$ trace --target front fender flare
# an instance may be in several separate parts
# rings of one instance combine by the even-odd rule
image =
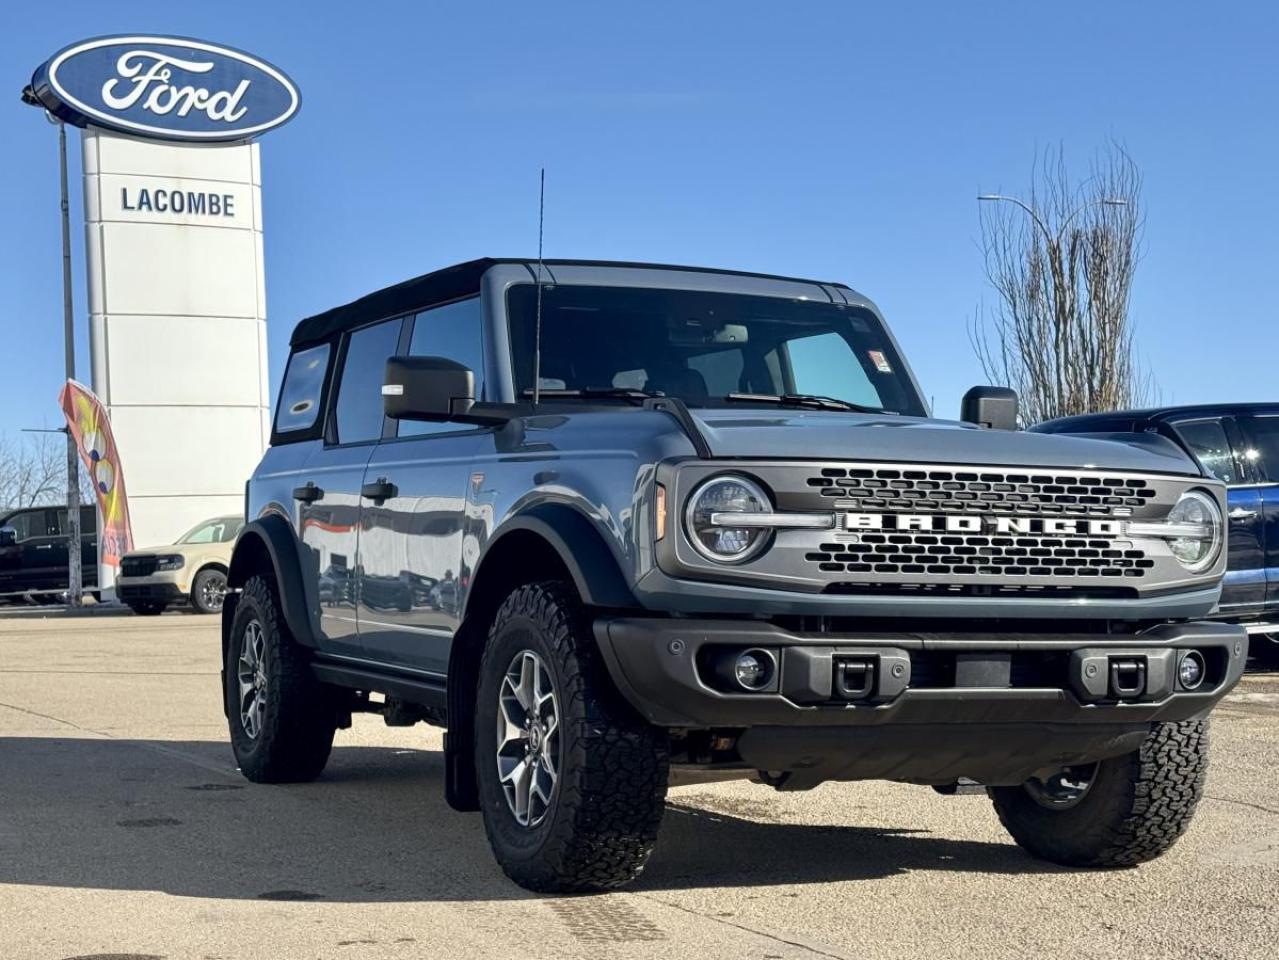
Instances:
[[[560,504],[541,504],[506,520],[495,532],[478,564],[474,576],[477,581],[483,576],[485,560],[506,537],[521,531],[535,534],[549,544],[567,569],[582,602],[588,606],[619,609],[634,608],[638,605],[623,573],[621,564],[600,533],[585,515],[571,506]]]
[[[246,524],[237,538],[228,573],[228,588],[239,589],[255,572],[260,572],[263,553],[269,561],[277,585],[283,616],[294,638],[304,646],[315,647],[320,633],[318,618],[318,599],[314,590],[315,577],[305,577],[303,561],[294,531],[286,519],[276,514],[269,514]]]

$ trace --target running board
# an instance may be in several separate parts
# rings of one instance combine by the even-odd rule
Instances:
[[[312,665],[313,672],[319,681],[346,688],[379,693],[412,703],[439,709],[443,712],[447,707],[446,688],[445,681],[385,673],[379,671],[325,661],[315,661]]]
[[[1246,631],[1249,635],[1262,634],[1279,633],[1279,624],[1271,623],[1244,623]]]

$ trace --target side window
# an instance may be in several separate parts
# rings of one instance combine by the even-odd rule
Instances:
[[[1279,416],[1260,416],[1252,418],[1247,421],[1248,440],[1250,445],[1243,455],[1252,463],[1259,463],[1267,481],[1271,483],[1279,483]]]
[[[1216,419],[1177,422],[1175,429],[1185,444],[1201,465],[1210,475],[1230,485],[1241,481],[1232,449],[1220,420]]]
[[[23,511],[12,516],[5,520],[3,525],[11,527],[15,530],[15,541],[19,543],[36,536],[44,536],[44,526],[43,511]]]
[[[395,353],[402,320],[394,319],[363,328],[350,334],[338,388],[335,411],[336,441],[345,444],[376,440],[381,438],[384,420],[381,390],[385,374],[386,360]]]
[[[472,370],[475,375],[476,399],[482,398],[484,387],[484,357],[482,345],[480,298],[472,298],[421,312],[415,316],[409,348],[409,355],[443,357],[463,364]],[[404,437],[447,432],[462,429],[473,429],[472,425],[404,420],[398,423],[398,436]]]
[[[309,429],[315,425],[319,411],[321,395],[330,353],[330,345],[326,343],[293,353],[290,357],[284,377],[276,413],[275,424],[276,432],[281,434]]]

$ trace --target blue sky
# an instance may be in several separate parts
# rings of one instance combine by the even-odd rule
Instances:
[[[278,382],[290,329],[300,317],[438,266],[482,255],[530,255],[535,251],[538,167],[547,166],[546,255],[690,263],[843,280],[878,301],[940,415],[954,416],[964,389],[982,380],[966,328],[986,290],[977,245],[979,191],[1024,192],[1036,150],[1061,142],[1078,173],[1110,138],[1123,142],[1145,173],[1146,241],[1133,301],[1139,346],[1167,401],[1275,399],[1275,309],[1269,283],[1278,267],[1279,8],[1272,4],[1108,3],[1035,4],[689,3],[604,4],[328,3],[101,4],[67,0],[53,16],[32,4],[9,8],[0,53],[11,96],[1,98],[0,231],[0,434],[61,421],[55,402],[63,371],[55,133],[16,96],[36,65],[64,45],[89,36],[133,30],[188,35],[241,47],[285,68],[304,92],[300,115],[262,140],[271,373]],[[75,295],[81,377],[88,380],[86,289],[77,268]],[[73,237],[78,268],[82,254],[77,152],[73,151]]]

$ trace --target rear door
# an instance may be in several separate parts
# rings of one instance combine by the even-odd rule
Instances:
[[[1244,456],[1252,462],[1257,472],[1257,506],[1261,512],[1263,528],[1262,536],[1263,560],[1266,577],[1266,606],[1271,609],[1279,609],[1279,414],[1267,414],[1240,418],[1240,426],[1247,444]]]
[[[1245,614],[1259,610],[1265,602],[1266,582],[1263,552],[1264,532],[1262,505],[1253,466],[1244,459],[1242,438],[1233,418],[1213,416],[1176,420],[1172,425],[1180,439],[1206,472],[1227,484],[1228,564],[1220,607],[1222,612]]]
[[[32,521],[32,534],[23,544],[23,564],[30,588],[41,590],[66,590],[69,580],[68,568],[69,556],[65,519],[66,508],[46,508],[35,512]]]
[[[468,575],[464,557],[467,494],[472,464],[488,429],[464,424],[405,421],[392,426],[393,435],[379,445],[364,474],[368,489],[387,483],[386,498],[365,498],[362,510],[359,562],[361,576],[359,624],[361,638],[367,657],[442,679],[446,675],[452,639],[459,625],[461,584]],[[477,297],[420,312],[406,324],[403,354],[443,357],[462,363],[475,373],[477,397],[484,397],[480,301]]]
[[[384,432],[381,387],[386,359],[395,351],[402,326],[400,317],[363,327],[344,336],[323,445],[316,448],[299,473],[297,524],[300,538],[310,551],[318,579],[321,631],[326,652],[358,657],[362,652],[358,634],[358,545],[362,510],[361,487],[366,466]]]

